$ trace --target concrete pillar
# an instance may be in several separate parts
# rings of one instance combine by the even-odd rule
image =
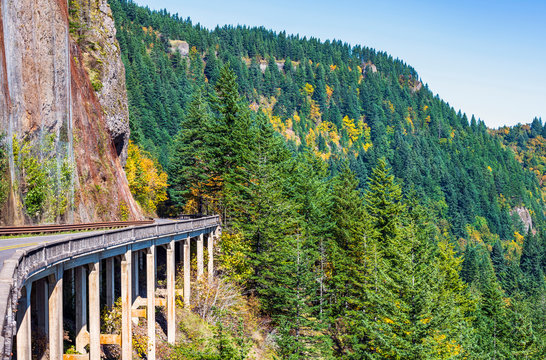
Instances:
[[[132,253],[130,249],[122,256],[121,265],[121,288],[122,310],[122,327],[121,332],[122,342],[122,346],[121,360],[132,360],[132,326],[131,322],[132,312],[132,302],[131,291],[132,287],[131,280],[132,271],[131,267]]]
[[[114,258],[110,257],[105,260],[106,285],[106,306],[112,309],[115,301],[115,297],[114,274]]]
[[[49,343],[50,359],[63,359],[63,310],[63,270],[62,265],[57,265],[56,268],[55,274],[49,276],[49,299],[48,303],[49,307]]]
[[[42,329],[47,338],[48,334],[48,304],[49,292],[47,284],[47,279],[43,278],[38,280],[34,282],[35,291],[37,322],[37,326]]]
[[[89,276],[89,346],[90,351],[89,360],[100,360],[100,262],[96,262],[90,265]]]
[[[176,323],[175,318],[175,270],[175,244],[174,240],[170,240],[172,241],[167,245],[166,255],[167,259],[167,328],[167,336],[169,344],[174,344],[175,340]]]
[[[75,269],[75,289],[76,299],[75,303],[76,341],[76,351],[83,354],[86,353],[85,347],[88,343],[86,339],[87,327],[87,276],[85,267],[80,266]]]
[[[191,261],[190,254],[190,237],[187,237],[184,243],[183,250],[184,272],[183,270],[184,280],[184,285],[183,289],[184,299],[184,306],[190,309],[190,298],[191,294],[190,285],[190,259]]]
[[[204,267],[203,265],[204,261],[203,248],[203,244],[204,240],[203,239],[204,234],[200,234],[197,240],[197,278],[199,281],[202,277],[204,271]]]
[[[16,335],[17,343],[17,360],[31,360],[32,355],[31,336],[31,294],[32,282],[23,288],[21,294],[21,301],[18,305],[17,314],[17,322],[18,326]]]
[[[147,314],[148,336],[148,347],[147,360],[155,360],[155,312],[155,284],[156,280],[155,273],[155,245],[153,245],[147,249],[146,260],[146,267],[147,281],[146,285],[147,291]]]
[[[140,252],[136,251],[134,251],[132,257],[133,255],[132,264],[133,262],[132,271],[133,271],[132,282],[133,286],[132,291],[132,298],[135,299],[140,295],[139,282],[139,256]]]
[[[208,234],[208,239],[207,243],[208,249],[208,277],[209,283],[212,282],[214,274],[214,265],[213,250],[214,236],[213,232]]]

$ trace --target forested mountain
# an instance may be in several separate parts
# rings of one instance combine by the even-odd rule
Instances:
[[[221,241],[220,265],[223,278],[240,285],[249,298],[258,301],[260,315],[272,320],[275,356],[288,359],[312,358],[477,359],[543,358],[545,354],[545,242],[542,233],[545,214],[541,188],[536,176],[521,165],[511,148],[487,129],[484,123],[454,110],[424,85],[414,69],[399,60],[369,48],[278,33],[261,28],[223,27],[211,31],[165,11],[152,11],[125,0],[110,0],[126,72],[132,137],[137,146],[149,152],[167,172],[169,200],[161,210],[222,214],[224,232]],[[195,341],[175,349],[171,358],[226,358],[224,343]],[[236,326],[228,327],[230,349],[240,349],[230,358],[247,358],[248,348]],[[221,320],[215,325],[225,330]]]
[[[538,183],[530,173],[522,170],[512,154],[488,133],[484,123],[456,112],[423,85],[413,68],[384,53],[360,46],[353,47],[339,41],[325,42],[268,31],[262,28],[226,27],[210,31],[183,19],[160,12],[153,12],[130,3],[111,2],[118,29],[118,38],[126,66],[133,139],[159,159],[163,166],[168,167],[169,153],[190,99],[194,82],[211,85],[216,82],[222,64],[229,62],[236,75],[241,94],[256,110],[260,105],[276,129],[284,135],[292,149],[310,148],[337,169],[341,160],[349,159],[352,168],[363,183],[380,157],[386,157],[397,177],[412,185],[428,206],[448,221],[450,234],[465,236],[465,226],[474,222],[476,216],[484,217],[491,231],[506,239],[511,238],[518,225],[511,220],[510,211],[515,206],[524,206],[533,211],[538,223],[544,219]],[[187,40],[189,52],[184,58],[172,47],[173,40]]]
[[[504,127],[494,130],[490,130],[491,133],[502,139],[503,144],[511,148],[514,152],[518,161],[523,164],[525,169],[527,169],[535,174],[541,187],[544,200],[546,191],[546,128],[543,124],[541,118],[534,118],[530,124],[523,125],[521,124],[511,127]]]

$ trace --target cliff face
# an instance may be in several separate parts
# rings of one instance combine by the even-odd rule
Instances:
[[[71,34],[76,40],[83,55],[83,63],[95,91],[103,108],[106,125],[122,164],[124,166],[127,158],[127,149],[130,131],[129,126],[129,116],[125,78],[125,69],[121,59],[119,45],[116,39],[116,30],[114,20],[107,0],[94,1],[76,0],[70,2],[69,12],[71,24]]]
[[[122,165],[129,133],[124,74],[109,8],[105,0],[91,2],[71,1],[70,8],[71,15],[75,14],[73,7],[83,2],[93,16],[81,17],[78,24],[73,23],[66,0],[0,0],[0,130],[4,133],[9,162],[9,173],[3,176],[11,185],[6,203],[2,209],[2,223],[9,224],[52,222],[81,222],[141,218],[141,212],[130,193]],[[92,34],[86,38],[96,45],[98,55],[90,52],[90,46],[80,46],[82,36],[86,33]]]

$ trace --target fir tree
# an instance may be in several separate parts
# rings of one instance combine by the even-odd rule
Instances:
[[[210,169],[209,161],[211,157],[208,134],[211,114],[206,100],[203,96],[202,89],[196,88],[185,117],[180,126],[180,130],[175,139],[170,161],[169,174],[170,186],[169,191],[170,197],[179,209],[187,205],[188,210],[199,213],[206,213],[210,210],[205,203],[206,191],[205,187]]]

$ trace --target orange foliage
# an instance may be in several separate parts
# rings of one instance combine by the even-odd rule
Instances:
[[[154,214],[159,203],[167,199],[167,175],[156,161],[152,159],[151,155],[145,151],[142,150],[130,140],[128,148],[128,156],[127,163],[125,167],[129,187],[135,199],[146,213],[150,215]]]

